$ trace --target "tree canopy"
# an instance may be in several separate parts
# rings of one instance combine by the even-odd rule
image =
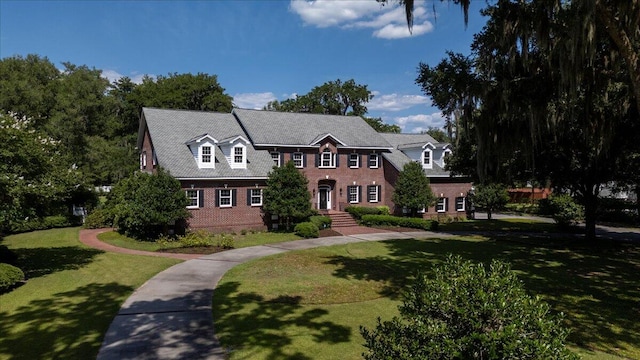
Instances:
[[[263,192],[263,209],[265,213],[272,215],[277,215],[280,221],[284,221],[286,228],[290,228],[291,222],[308,217],[312,214],[311,203],[311,196],[307,188],[308,181],[306,177],[297,169],[292,161],[288,161],[283,167],[274,167],[268,176],[266,187]]]
[[[431,189],[429,180],[426,176],[420,163],[414,162],[410,162],[405,164],[397,179],[392,197],[392,199],[396,206],[407,208],[412,216],[416,216],[417,212],[432,205],[435,199]]]

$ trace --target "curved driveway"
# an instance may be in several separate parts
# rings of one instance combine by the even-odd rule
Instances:
[[[217,283],[230,268],[247,261],[265,256],[296,250],[358,242],[431,237],[436,236],[441,237],[447,234],[420,231],[403,233],[397,232],[371,233],[355,235],[318,238],[260,246],[236,249],[198,257],[173,266],[156,275],[135,291],[124,303],[108,329],[97,358],[101,360],[140,359],[226,359],[225,352],[216,339],[212,316],[212,295]],[[101,231],[89,230],[81,230],[81,241],[88,245],[98,247],[104,250],[133,253],[98,241],[94,236]],[[158,253],[141,252],[135,251],[140,255],[158,256]],[[175,257],[164,253],[162,256]]]

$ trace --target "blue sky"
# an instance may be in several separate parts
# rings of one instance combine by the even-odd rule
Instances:
[[[485,1],[472,1],[469,23],[465,29],[462,12],[458,6],[436,0],[417,3],[414,33],[409,36],[402,8],[392,5],[382,6],[374,0],[337,0],[135,1],[16,1],[0,0],[0,57],[34,54],[48,57],[57,66],[66,61],[103,70],[103,76],[111,80],[125,75],[137,81],[144,75],[166,75],[170,73],[205,73],[217,75],[219,82],[234,99],[236,106],[247,108],[262,108],[269,100],[283,100],[296,94],[304,94],[327,81],[355,79],[357,83],[366,85],[376,95],[368,105],[368,116],[382,117],[385,122],[400,125],[404,132],[417,132],[431,126],[442,127],[443,120],[438,109],[431,107],[429,100],[415,83],[419,62],[436,65],[444,56],[447,50],[468,54],[473,35],[481,30],[485,20],[478,14]]]

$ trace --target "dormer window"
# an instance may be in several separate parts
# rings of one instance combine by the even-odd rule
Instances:
[[[201,162],[204,163],[211,163],[211,154],[212,154],[211,150],[211,146],[202,146],[201,149],[202,154],[201,157]]]
[[[422,154],[422,164],[423,168],[431,168],[432,166],[432,150],[430,149],[425,149]]]
[[[243,144],[239,144],[232,147],[232,158],[231,167],[236,169],[239,168],[246,168],[246,148]]]
[[[213,145],[209,142],[204,142],[197,148],[198,154],[198,164],[199,168],[215,168],[215,149]]]

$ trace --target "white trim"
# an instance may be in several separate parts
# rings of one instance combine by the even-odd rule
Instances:
[[[326,210],[328,210],[332,209],[332,190],[331,186],[327,185],[320,185],[318,187],[317,202],[317,207],[319,211],[321,209],[320,204],[320,192],[322,191],[326,191],[327,193]]]
[[[273,151],[271,152],[270,153],[271,157],[274,162],[274,166],[279,167],[281,166],[280,162],[281,157],[281,153],[277,151]],[[277,158],[274,157],[274,155],[277,155]]]
[[[360,197],[359,199],[360,189],[360,185],[349,185],[351,186],[347,186],[347,199],[349,203],[360,203]],[[355,201],[352,201],[351,199],[351,195],[356,195],[355,196]],[[355,193],[353,194],[350,192],[355,189]]]
[[[465,197],[460,196],[455,198],[455,207],[456,211],[461,212],[467,211],[466,210],[466,201]],[[458,199],[462,199],[462,207],[460,208],[458,208]]]
[[[296,152],[292,153],[292,161],[294,162],[294,166],[297,168],[303,168],[304,166],[304,153],[300,152]],[[296,159],[296,155],[300,155],[300,159]],[[299,161],[299,165],[298,166],[297,161]]]
[[[368,202],[372,203],[376,203],[380,201],[380,195],[378,189],[380,188],[376,185],[371,185],[366,187],[370,190],[373,189],[375,193],[375,200],[371,200],[371,198],[372,192],[368,191],[367,192],[367,198]]]
[[[202,169],[207,168],[215,169],[215,144],[208,141],[203,143],[198,146],[197,155],[197,161],[198,167]],[[205,147],[210,147],[210,162],[203,162],[203,155],[204,157],[203,151]]]
[[[380,155],[376,153],[373,153],[369,154],[367,159],[368,163],[368,167],[372,169],[376,169],[380,167],[379,165],[380,159]],[[371,166],[372,155],[373,157],[374,155],[376,159],[375,163],[375,166]]]
[[[320,157],[319,161],[318,168],[336,168],[336,158],[337,154],[331,151],[324,151],[319,153]],[[325,158],[324,160],[324,155],[329,155],[329,165],[326,166],[322,164],[324,164]]]
[[[356,153],[350,153],[349,152],[347,162],[348,160],[348,167],[351,168],[359,168],[360,166],[360,154]],[[352,160],[352,156],[355,156],[355,165],[351,165]]]
[[[318,144],[328,137],[330,137],[338,143],[344,146],[348,146],[345,143],[330,133],[327,133],[322,137],[311,143],[308,145],[314,145]]]
[[[247,159],[247,148],[245,144],[240,143],[230,148],[230,167],[233,169],[246,169]],[[236,150],[241,149],[241,155],[236,154]],[[237,158],[239,156],[241,157],[241,161],[237,162]]]
[[[434,160],[433,159],[433,151],[430,149],[426,149],[421,153],[421,157],[420,162],[421,163],[423,168],[430,169],[432,169]],[[425,155],[429,153],[429,161],[425,163]]]
[[[219,207],[224,208],[233,206],[233,193],[232,189],[218,189],[218,203]],[[224,196],[224,199],[229,199],[229,204],[223,204],[222,201],[223,197],[221,192],[226,191],[230,192],[228,196]]]
[[[447,198],[445,197],[441,197],[440,199],[439,197],[436,203],[436,212],[441,213],[445,213],[447,210]],[[439,208],[442,207],[442,209]]]

